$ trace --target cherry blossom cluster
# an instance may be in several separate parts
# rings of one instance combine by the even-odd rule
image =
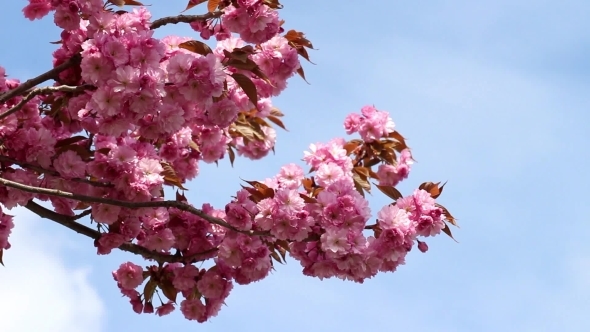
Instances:
[[[295,72],[304,77],[298,56],[308,59],[305,49],[312,44],[294,30],[284,33],[277,9],[281,7],[276,0],[229,0],[216,2],[215,15],[190,23],[204,40],[214,36],[218,44],[213,48],[187,37],[170,36],[160,39],[154,37],[151,13],[141,5],[129,12],[110,10],[109,5],[138,4],[134,1],[72,0],[30,0],[23,11],[26,19],[39,19],[54,11],[54,23],[63,30],[59,47],[54,53],[54,67],[74,63],[57,75],[50,94],[32,88],[0,103],[0,178],[44,191],[40,193],[0,185],[0,203],[8,209],[29,204],[34,200],[51,203],[53,211],[73,222],[88,214],[97,235],[94,244],[101,256],[128,245],[151,262],[145,267],[126,261],[112,275],[135,312],[167,315],[178,307],[187,319],[203,322],[217,315],[234,284],[243,285],[262,280],[272,271],[274,262],[284,262],[287,255],[301,262],[304,274],[322,279],[334,277],[360,282],[381,272],[394,272],[415,244],[424,253],[429,247],[417,238],[434,236],[443,231],[450,235],[446,222],[455,223],[446,209],[435,202],[443,187],[428,182],[405,198],[394,187],[408,177],[413,162],[411,153],[388,113],[369,105],[345,118],[344,128],[348,135],[358,133],[361,138],[348,141],[341,138],[311,145],[302,160],[312,169],[308,175],[298,164],[284,165],[276,176],[260,182],[249,181],[222,210],[205,203],[200,209],[162,206],[135,208],[104,201],[165,203],[164,185],[177,187],[176,202],[192,207],[182,192],[185,183],[199,175],[200,162],[214,163],[228,156],[232,164],[236,154],[252,159],[263,159],[274,147],[277,137],[271,122],[283,128],[280,111],[273,106],[271,98],[280,95]],[[394,200],[378,212],[376,223],[370,224],[371,210],[363,194],[371,189],[370,179],[377,181],[376,187]],[[0,210],[0,263],[13,226],[12,217]],[[7,77],[4,67],[0,67],[0,98],[21,86],[21,82]],[[97,199],[74,199],[61,193],[76,193]]]

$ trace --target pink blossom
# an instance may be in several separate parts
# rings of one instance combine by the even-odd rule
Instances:
[[[322,243],[322,247],[324,250],[342,254],[348,251],[351,247],[347,239],[347,230],[343,229],[338,231],[329,231],[325,233],[321,236]]]
[[[104,204],[95,204],[92,209],[92,217],[98,222],[103,223],[108,225],[112,224],[117,221],[119,217],[119,213],[121,212],[121,207],[112,205]]]
[[[240,230],[250,230],[252,226],[252,217],[248,211],[243,207],[240,204],[232,203],[227,204],[225,209],[226,215],[226,219],[228,223]]]
[[[229,284],[227,280],[223,279],[221,275],[214,270],[210,269],[205,273],[197,283],[197,287],[200,293],[204,296],[209,299],[214,299],[222,297],[225,292],[227,288],[231,288],[231,284]]]
[[[121,286],[124,289],[134,289],[141,285],[144,280],[143,275],[143,270],[141,267],[130,262],[122,263],[119,268],[115,271],[112,272],[113,276]]]
[[[195,266],[191,265],[186,265],[185,267],[174,269],[174,277],[172,281],[175,288],[181,291],[187,291],[193,289],[197,285],[196,278],[199,274],[199,270]]]
[[[49,0],[29,0],[29,4],[25,7],[24,6],[23,12],[25,17],[32,21],[36,19],[40,19],[47,15],[51,9],[51,5]]]
[[[175,242],[175,238],[172,230],[168,228],[165,228],[152,235],[147,236],[145,240],[140,241],[142,245],[151,250],[158,251],[168,251],[173,247]]]
[[[53,164],[56,170],[65,178],[84,178],[85,176],[86,163],[82,159],[77,153],[71,150],[69,150],[62,153],[55,159]]]
[[[106,233],[102,234],[98,241],[96,241],[97,249],[98,254],[103,255],[109,254],[113,249],[117,248],[122,245],[125,241],[124,237],[120,234],[116,233]]]
[[[164,316],[169,314],[175,310],[174,303],[170,301],[156,308],[156,315],[160,316]]]
[[[13,217],[2,212],[0,207],[0,250],[5,249],[9,249],[11,246],[9,242],[8,241],[9,235],[10,235],[13,228],[14,228]]]
[[[206,319],[206,308],[199,299],[188,300],[186,299],[181,302],[180,307],[182,313],[186,319],[191,320],[196,320],[199,322],[204,322]]]

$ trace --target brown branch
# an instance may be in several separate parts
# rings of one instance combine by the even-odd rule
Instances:
[[[243,234],[259,236],[269,236],[269,232],[251,231],[246,231],[240,230],[229,224],[224,220],[210,216],[201,210],[183,202],[175,201],[154,201],[134,202],[124,201],[100,197],[87,196],[54,189],[50,189],[26,185],[5,179],[0,177],[0,184],[9,187],[35,194],[39,194],[66,198],[89,203],[99,203],[133,209],[146,208],[155,208],[160,207],[173,208],[193,214],[209,222]]]
[[[222,14],[221,10],[216,12],[199,15],[180,15],[161,18],[153,21],[151,25],[151,30],[156,29],[168,24],[186,23],[190,23],[198,21],[203,21],[214,18],[219,18]]]
[[[61,177],[61,175],[56,171],[46,169],[27,162],[22,162],[15,159],[0,155],[0,161],[11,163],[19,166],[25,168],[35,171],[39,173],[49,174],[49,175],[57,177]],[[70,181],[89,184],[98,187],[112,188],[114,185],[110,183],[102,182],[95,181],[81,178],[74,178],[65,180]]]
[[[81,58],[80,54],[76,54],[61,64],[46,72],[34,78],[28,80],[17,87],[4,93],[5,94],[0,95],[0,103],[3,103],[16,96],[20,95],[30,89],[37,85],[46,81],[54,78],[60,73],[66,69],[80,62]]]
[[[86,226],[76,222],[76,216],[73,217],[60,214],[50,210],[30,200],[24,207],[42,218],[49,219],[78,233],[86,236],[92,239],[97,240],[101,237],[101,233]],[[170,263],[179,262],[187,264],[191,264],[196,259],[200,256],[203,256],[217,250],[217,248],[213,248],[206,251],[188,256],[181,256],[159,253],[138,245],[128,242],[121,245],[118,249],[143,256],[144,258],[151,259],[159,263],[169,262]]]
[[[61,86],[51,86],[34,89],[28,93],[28,95],[22,99],[19,103],[0,115],[0,120],[18,111],[27,103],[37,95],[53,93],[54,92],[78,92],[82,91],[87,88],[91,87],[90,85],[72,86],[63,85]]]

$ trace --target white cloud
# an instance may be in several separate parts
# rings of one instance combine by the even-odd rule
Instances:
[[[15,209],[7,213],[15,216],[13,233],[9,239],[13,247],[4,252],[4,263],[6,267],[0,268],[0,293],[2,297],[0,304],[0,312],[2,312],[2,331],[10,332],[33,331],[58,332],[100,332],[104,313],[103,303],[93,286],[89,284],[88,277],[91,269],[84,267],[72,267],[63,262],[68,253],[63,249],[62,242],[40,230],[41,221],[31,213],[22,209]]]

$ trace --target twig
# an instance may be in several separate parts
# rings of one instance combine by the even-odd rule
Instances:
[[[18,166],[32,170],[37,172],[42,173],[48,174],[57,177],[62,177],[59,173],[55,171],[46,169],[26,162],[22,162],[18,160],[4,156],[0,155],[0,161],[2,161],[18,165]],[[70,181],[89,184],[98,187],[112,188],[114,185],[110,183],[101,182],[80,178],[66,179]]]
[[[77,216],[72,217],[60,214],[50,210],[30,200],[24,207],[43,218],[49,219],[72,230],[95,240],[97,240],[101,237],[101,233],[86,226],[76,222]],[[178,262],[189,264],[199,257],[208,254],[217,250],[217,248],[213,248],[206,251],[188,256],[181,256],[159,253],[138,245],[128,242],[121,245],[118,249],[136,254],[160,263],[167,262],[171,263]]]
[[[161,18],[156,20],[152,22],[151,27],[152,30],[156,29],[168,24],[186,23],[190,23],[198,21],[204,21],[213,18],[219,18],[222,14],[221,10],[216,12],[199,15],[180,15]]]
[[[80,62],[81,58],[80,54],[76,54],[61,64],[46,72],[34,78],[28,80],[17,87],[4,93],[5,94],[0,95],[0,103],[3,103],[12,98],[21,94],[39,84],[48,80],[53,79],[57,75],[66,69]]]
[[[146,208],[155,208],[160,207],[173,208],[193,214],[209,222],[243,234],[258,236],[269,236],[269,232],[251,231],[240,230],[229,224],[224,220],[210,216],[201,210],[183,202],[175,201],[154,201],[134,202],[124,201],[100,197],[87,196],[54,189],[50,189],[26,185],[5,179],[0,177],[0,184],[30,193],[61,197],[91,203],[99,203],[133,209]]]
[[[0,120],[20,110],[23,106],[37,95],[53,93],[54,92],[78,92],[82,91],[87,88],[91,87],[90,85],[72,86],[63,85],[61,86],[54,86],[56,87],[51,86],[34,89],[24,98],[17,104],[5,112],[0,115]]]

